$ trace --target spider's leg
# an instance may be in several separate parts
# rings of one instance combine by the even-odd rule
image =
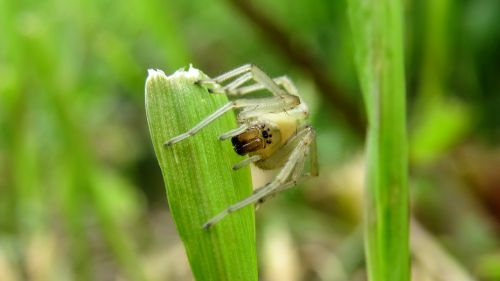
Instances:
[[[290,95],[286,95],[282,97],[274,97],[259,99],[263,101],[254,105],[256,106],[249,106],[244,108],[237,114],[237,118],[239,121],[241,123],[257,118],[263,114],[270,113],[277,113],[286,112],[289,117],[296,117],[303,120],[303,117],[307,116],[308,112],[307,106],[304,103],[303,104],[298,96]],[[270,103],[265,103],[269,100],[273,100],[274,99],[278,102]]]
[[[288,179],[296,167],[296,165],[302,161],[305,155],[304,151],[311,143],[314,138],[314,131],[309,127],[305,127],[303,130],[298,132],[296,136],[301,136],[300,140],[293,151],[291,152],[287,161],[273,181],[254,191],[252,195],[235,204],[230,206],[212,218],[203,225],[203,228],[208,228],[222,219],[227,215],[236,211],[246,206],[257,202],[262,198],[267,196],[283,186],[287,186],[289,183]]]
[[[248,72],[247,72],[228,84],[224,86],[220,85],[219,83],[214,80],[200,80],[195,83],[205,86],[208,89],[210,93],[224,93],[229,95],[233,95],[231,93],[237,88],[252,79],[252,73]]]
[[[279,193],[287,189],[293,188],[294,187],[301,182],[311,177],[311,173],[307,173],[302,175],[296,180],[290,181],[276,189],[275,191],[266,196],[261,198],[257,203],[256,201],[256,209],[260,207],[261,203],[262,204],[269,199],[274,197],[275,196]]]
[[[233,137],[239,135],[244,132],[250,127],[260,123],[261,122],[257,121],[243,120],[242,124],[238,127],[228,131],[224,133],[219,136],[219,140],[221,140],[222,141]]]
[[[297,100],[293,98],[289,98],[286,96],[285,98],[277,97],[272,97],[257,99],[238,99],[227,103],[223,106],[208,116],[200,122],[186,132],[172,138],[164,143],[164,145],[168,146],[178,142],[195,134],[204,127],[221,116],[225,113],[232,109],[241,108],[266,108],[269,110],[275,110],[279,108],[291,108],[296,106]]]
[[[298,96],[298,91],[294,83],[286,76],[283,76],[279,77],[274,80],[277,84],[282,86],[288,93]]]
[[[238,120],[242,121],[252,119],[257,118],[263,114],[268,113],[286,113],[286,116],[300,120],[304,119],[309,115],[309,110],[306,104],[302,102],[298,96],[291,95],[287,95],[286,98],[289,99],[295,99],[295,106],[291,107],[282,107],[268,108],[263,106],[252,108],[251,107],[244,109],[238,113]]]
[[[208,116],[196,125],[190,129],[186,132],[176,136],[170,139],[164,143],[165,146],[169,146],[197,133],[198,131],[228,111],[234,108],[235,108],[235,106],[234,102],[229,102]]]
[[[242,133],[248,129],[250,125],[248,123],[244,123],[246,124],[243,124],[239,127],[231,130],[224,133],[219,136],[219,140],[225,140],[229,138],[233,137]]]
[[[318,160],[317,147],[316,138],[314,138],[311,143],[310,148],[310,171],[308,175],[315,177],[319,176]]]
[[[239,87],[251,79],[252,79],[258,84],[269,90],[274,96],[283,96],[287,94],[284,90],[279,87],[268,75],[255,65],[251,64],[247,64],[242,66],[209,80],[201,80],[196,83],[209,87],[209,91],[219,93],[225,93],[228,95],[240,95],[237,88]],[[234,78],[237,78],[225,86],[221,86],[221,83]]]
[[[222,87],[221,91],[223,91],[228,94],[230,94],[236,89],[245,83],[252,79],[252,74],[251,72],[247,72],[236,79],[230,83],[223,87]]]
[[[233,170],[237,170],[245,166],[250,164],[251,163],[259,161],[262,157],[259,155],[254,155],[252,156],[247,158],[233,165]]]
[[[277,189],[272,193],[265,197],[261,198],[258,202],[258,204],[261,204],[268,199],[274,197],[278,193],[285,190],[293,187],[299,183],[311,177],[314,177],[318,175],[317,150],[315,137],[313,139],[309,147],[305,147],[304,156],[300,162],[298,162],[292,174],[288,183],[282,186]],[[304,166],[306,158],[309,158],[310,162],[310,171],[307,173],[303,173]]]
[[[317,154],[316,139],[313,135],[311,143],[304,151],[304,157],[301,163],[297,163],[296,167],[290,177],[290,182],[282,186],[277,189],[272,193],[267,196],[260,199],[257,203],[261,204],[268,199],[274,197],[278,193],[286,189],[290,188],[294,186],[298,183],[308,178],[318,176],[318,169]],[[278,150],[275,154],[269,161],[274,161],[278,162],[287,154],[286,150],[289,150],[288,145],[290,147],[294,145],[294,141],[292,137],[291,142],[284,145],[282,149]],[[310,171],[306,173],[303,173],[305,163],[306,159],[309,159],[310,165]],[[267,158],[265,161],[268,161]],[[255,206],[258,207],[259,205]]]
[[[277,85],[281,86],[290,94],[298,96],[298,91],[293,82],[286,76],[279,76],[281,77],[273,78],[273,80]],[[231,95],[238,96],[246,95],[246,94],[265,89],[266,88],[263,84],[259,83],[254,84],[238,88],[233,91],[232,91]]]

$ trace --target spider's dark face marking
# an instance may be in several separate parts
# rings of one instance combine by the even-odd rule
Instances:
[[[241,155],[245,155],[251,152],[255,152],[260,150],[266,148],[266,146],[272,144],[272,135],[270,132],[270,128],[265,125],[259,125],[248,128],[245,132],[232,138],[232,142],[234,149],[237,153]]]
[[[254,152],[264,148],[265,147],[265,143],[261,136],[261,130],[257,127],[251,127],[239,135],[233,137],[232,140],[233,147],[236,153],[240,155],[245,155],[251,152]]]

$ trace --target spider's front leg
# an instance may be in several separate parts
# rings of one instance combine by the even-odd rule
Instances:
[[[256,203],[279,190],[289,188],[294,185],[301,175],[303,168],[305,159],[311,145],[314,141],[315,137],[315,132],[311,127],[306,126],[295,135],[282,149],[286,150],[285,153],[288,157],[287,161],[273,181],[258,189],[250,196],[233,205],[230,206],[212,218],[203,225],[203,228],[208,228],[221,220],[227,215],[236,211],[248,205]]]
[[[195,134],[203,128],[230,110],[241,108],[244,110],[250,108],[259,108],[260,112],[276,112],[282,110],[287,110],[296,107],[300,101],[296,96],[287,95],[283,97],[273,97],[254,99],[238,99],[229,102],[208,116],[186,132],[174,137],[173,137],[164,143],[165,146],[169,146],[185,139]],[[237,131],[232,131],[220,137],[225,137],[228,135],[232,135]],[[243,128],[239,128],[235,130],[240,130]]]

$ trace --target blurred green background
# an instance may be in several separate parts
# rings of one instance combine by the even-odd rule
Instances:
[[[364,165],[363,152],[365,117],[352,54],[352,40],[344,1],[321,0],[297,1],[234,0],[216,1],[132,0],[124,1],[0,0],[0,280],[192,280],[186,257],[169,214],[162,178],[149,137],[144,110],[144,84],[148,68],[159,68],[169,74],[192,63],[211,77],[245,63],[254,63],[273,76],[286,74],[295,81],[312,112],[311,119],[318,132],[321,175],[263,205],[257,212],[259,269],[262,280],[366,280],[360,222]],[[500,280],[500,0],[406,0],[405,5],[405,44],[410,156],[410,182],[412,206],[412,235],[413,280]],[[255,172],[255,185],[266,177]]]

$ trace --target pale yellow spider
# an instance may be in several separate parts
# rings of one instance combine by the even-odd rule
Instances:
[[[167,140],[164,145],[169,146],[193,135],[226,112],[233,109],[239,109],[237,117],[240,126],[221,135],[220,140],[231,138],[234,149],[239,155],[248,155],[250,156],[232,167],[236,170],[251,163],[262,169],[269,170],[280,169],[273,181],[255,190],[252,195],[228,207],[206,222],[202,227],[209,228],[227,215],[248,205],[256,203],[261,203],[267,198],[281,191],[296,185],[298,181],[310,176],[318,176],[315,130],[307,123],[308,111],[307,105],[302,101],[294,84],[285,76],[272,79],[256,66],[247,64],[208,80],[200,80],[195,83],[206,87],[210,93],[222,93],[235,98],[217,110],[186,132]],[[242,99],[241,96],[264,89],[271,93],[272,97]],[[305,160],[309,158],[311,162],[310,172],[304,173]],[[254,84],[244,85],[252,79]],[[225,86],[221,84],[229,81]]]

